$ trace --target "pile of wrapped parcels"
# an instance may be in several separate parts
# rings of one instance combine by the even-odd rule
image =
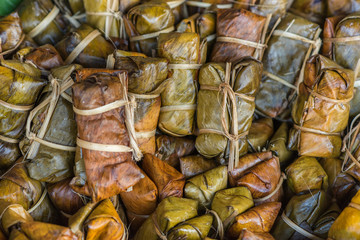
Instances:
[[[0,140],[0,239],[39,240],[186,240],[208,239],[272,240],[330,239],[335,240],[360,239],[360,11],[360,0],[22,0],[1,0],[0,5]]]

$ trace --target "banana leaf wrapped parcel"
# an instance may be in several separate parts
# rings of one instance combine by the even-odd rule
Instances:
[[[274,127],[273,120],[270,118],[261,118],[253,121],[249,130],[249,133],[247,137],[247,141],[249,146],[248,149],[249,152],[259,152],[266,147],[271,136],[273,135],[274,131]]]
[[[54,5],[51,0],[27,0],[29,1],[24,1],[18,6],[17,10],[21,19],[21,23],[24,31],[27,35],[29,37],[35,40],[35,42],[41,45],[48,43],[53,45],[57,43],[62,37],[65,33],[67,29],[67,24],[62,15],[59,8]]]
[[[127,93],[127,75],[124,71],[118,70],[94,69],[81,69],[76,72],[76,83],[72,86],[73,94],[73,102],[78,135],[76,140],[80,151],[79,157],[83,159],[86,173],[86,185],[77,184],[75,177],[71,183],[72,188],[79,193],[91,197],[93,202],[96,202],[118,194],[132,187],[143,177],[139,168],[132,158],[140,160],[141,156],[141,152],[136,143],[132,114],[133,106],[129,101]]]
[[[207,159],[200,155],[191,155],[189,156],[181,157],[180,160],[180,169],[182,174],[187,178],[189,178],[199,174],[203,173],[216,167],[217,165],[216,161],[212,159]]]
[[[298,83],[302,80],[304,72],[305,62],[311,55],[318,52],[321,44],[319,37],[321,31],[320,26],[301,17],[288,13],[285,16],[272,34],[263,57],[264,70],[259,92],[256,98],[256,107],[259,112],[264,115],[273,118],[279,118],[287,121],[287,111],[294,99]]]
[[[341,148],[342,140],[340,134],[346,127],[348,122],[350,109],[350,102],[353,96],[354,84],[354,71],[343,68],[329,59],[321,55],[317,55],[310,58],[306,64],[304,82],[299,84],[299,92],[292,109],[292,116],[294,123],[294,127],[290,131],[289,149],[297,149],[300,155],[319,157],[339,157]]]
[[[338,217],[341,212],[341,211],[337,203],[333,202],[330,206],[318,219],[313,228],[313,232],[314,232],[316,236],[320,236],[322,238],[326,239],[328,236],[329,231],[334,222]]]
[[[19,223],[33,221],[33,219],[31,216],[25,209],[21,204],[16,204],[1,200],[0,201],[0,210],[2,214],[2,216],[0,220],[1,225],[1,229],[0,234],[1,232],[4,236],[6,240],[7,239],[5,236],[9,236],[9,234],[16,230],[15,226],[19,224]]]
[[[287,122],[283,122],[276,131],[273,136],[269,142],[268,150],[271,151],[279,158],[280,166],[283,167],[289,164],[294,157],[297,156],[295,152],[288,149],[287,146],[289,138],[289,131],[290,127],[288,123]]]
[[[27,63],[22,63],[17,60],[1,60],[0,65],[0,75],[2,87],[0,89],[0,141],[0,169],[3,171],[10,167],[21,155],[18,145],[19,140],[23,136],[25,129],[26,121],[30,110],[32,110],[39,94],[46,84],[45,80],[40,79],[41,74],[40,70]]]
[[[201,63],[205,61],[206,57],[201,54],[204,47],[206,47],[206,42],[200,42],[199,34],[193,33],[175,33],[164,33],[159,36],[158,52],[160,57],[166,58],[169,62],[168,68],[170,71],[171,80],[167,85],[161,95],[162,106],[160,112],[159,124],[158,125],[159,129],[169,135],[180,137],[193,134],[195,126],[195,120],[197,80],[198,70],[201,66]]]
[[[343,14],[348,15],[348,14],[358,12],[360,9],[360,1],[358,0],[345,0],[341,1],[333,0],[328,0],[327,3],[327,12],[328,16],[343,15]]]
[[[322,25],[325,19],[327,12],[326,10],[327,6],[327,1],[309,0],[296,0],[295,2],[294,0],[289,11],[294,14],[302,17],[311,21]]]
[[[25,36],[22,29],[20,18],[17,12],[14,12],[2,18],[0,18],[0,55],[4,56],[5,55],[12,53],[22,42]]]

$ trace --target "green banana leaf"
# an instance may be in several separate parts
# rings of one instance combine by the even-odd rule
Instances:
[[[325,239],[329,236],[328,235],[329,230],[334,222],[338,217],[340,215],[341,211],[337,203],[332,203],[328,209],[321,215],[317,221],[314,226],[313,231],[316,235],[321,237]]]

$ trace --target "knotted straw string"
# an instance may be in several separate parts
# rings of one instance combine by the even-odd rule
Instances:
[[[48,25],[55,19],[60,12],[59,8],[55,6],[53,8],[47,16],[33,29],[27,34],[30,38],[34,38],[35,37],[45,30]]]
[[[60,150],[67,151],[75,152],[76,147],[68,146],[55,143],[47,141],[43,139],[46,133],[47,129],[56,107],[58,100],[62,93],[63,93],[73,85],[73,81],[69,76],[60,87],[58,80],[51,75],[49,77],[51,83],[52,89],[51,95],[49,96],[29,113],[26,125],[26,136],[31,142],[28,152],[28,158],[33,159],[36,155],[41,144],[42,144],[48,147]],[[34,118],[38,112],[45,107],[49,106],[47,110],[45,118],[37,134],[31,131],[31,124]]]
[[[350,125],[350,129],[346,136],[344,137],[343,142],[343,147],[342,151],[345,152],[344,161],[343,159],[342,168],[342,172],[346,172],[352,168],[355,165],[360,168],[360,164],[359,159],[357,159],[353,156],[352,152],[354,151],[358,144],[358,142],[355,143],[356,140],[360,129],[360,123],[358,123],[354,128],[354,125],[359,118],[360,114],[358,114],[352,121]],[[346,167],[348,164],[349,157],[352,162],[346,169]]]
[[[312,240],[326,240],[324,239],[319,237],[305,230],[299,226],[289,218],[286,215],[284,211],[281,216],[282,220],[289,226],[294,230],[304,236]]]
[[[152,218],[155,229],[155,231],[158,237],[162,240],[167,240],[167,235],[163,232],[162,231],[159,225],[157,220],[157,216],[156,211],[151,215],[151,219]]]
[[[284,179],[286,179],[286,175],[283,173],[282,173],[279,181],[276,187],[273,192],[272,192],[268,195],[262,198],[253,199],[254,202],[256,203],[260,203],[265,201],[269,199],[275,195],[280,189],[283,183]]]
[[[212,210],[206,209],[206,213],[212,214],[215,218],[217,223],[217,227],[216,234],[218,234],[220,239],[221,240],[225,239],[224,238],[224,234],[225,234],[223,223],[220,217],[217,213],[216,211]]]
[[[19,40],[15,46],[11,49],[1,52],[0,51],[0,56],[8,55],[9,54],[15,51],[21,44],[24,40],[25,38],[25,34],[22,34]],[[0,42],[1,44],[1,39]]]
[[[134,125],[134,112],[135,98],[130,96],[130,102],[127,91],[126,77],[125,72],[117,75],[123,88],[123,99],[118,100],[106,105],[93,109],[88,110],[84,110],[78,109],[74,106],[73,107],[74,112],[79,115],[88,116],[104,113],[121,107],[125,107],[125,124],[129,135],[130,143],[130,147],[123,145],[102,144],[90,142],[77,138],[77,144],[81,147],[86,149],[98,151],[113,152],[132,152],[135,160],[138,161],[142,159],[142,154],[139,148],[137,143]]]

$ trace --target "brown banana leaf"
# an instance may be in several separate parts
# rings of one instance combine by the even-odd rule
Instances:
[[[337,41],[331,42],[333,41],[327,42],[325,39],[323,48],[322,53],[343,67],[355,70],[357,65],[360,54],[359,47],[360,45],[358,41],[343,42]],[[348,38],[352,37],[359,36],[360,32],[360,29],[357,24],[359,23],[360,19],[360,14],[358,13],[356,14],[351,14],[345,17],[343,16],[339,16],[328,18],[326,19],[324,27],[324,34],[323,32],[324,39],[335,38]],[[350,116],[355,117],[360,111],[359,103],[360,99],[360,88],[356,83],[354,92],[354,96],[350,104]],[[349,1],[342,1],[338,4],[344,3]],[[354,77],[359,77],[359,75]],[[360,8],[360,1],[359,6]]]
[[[197,69],[170,69],[171,81],[167,85],[161,95],[162,107],[158,127],[164,132],[169,135],[178,136],[192,135],[195,125],[194,119],[195,117],[197,81]],[[159,39],[158,50],[159,56],[167,59],[170,64],[195,64],[199,64],[207,59],[201,54],[203,47],[207,45],[202,43],[201,44],[199,35],[195,33],[175,33],[168,33],[160,34]]]
[[[4,234],[0,231],[0,240],[7,240],[7,239]]]
[[[204,208],[209,208],[215,193],[226,188],[228,180],[227,173],[227,166],[220,166],[210,170],[206,172],[191,178],[187,180],[184,190],[184,194],[186,198],[197,200],[199,203],[199,207]]]
[[[128,36],[130,36],[130,48],[132,51],[141,52],[148,56],[155,56],[158,43],[156,36],[155,37],[147,38],[140,40],[136,41],[132,41],[132,37],[145,35],[169,29],[167,32],[170,32],[171,28],[173,28],[175,23],[175,17],[172,10],[167,3],[147,2],[148,3],[143,3],[130,9],[127,14],[127,19],[125,19],[125,25]]]
[[[186,221],[179,224],[175,227],[171,229],[169,233],[167,238],[170,240],[173,240],[181,238],[192,239],[203,239],[209,234],[212,224],[213,220],[213,216],[209,214],[207,214],[202,216],[196,217]]]
[[[142,168],[149,177],[155,184],[158,190],[159,197],[159,201],[160,201],[167,197],[171,196],[182,197],[183,195],[183,190],[185,183],[185,177],[179,172],[177,170],[158,158],[153,155],[149,154],[145,154],[142,163]]]
[[[273,152],[273,154],[277,156],[279,158],[280,166],[282,167],[286,166],[291,162],[289,161],[293,160],[296,155],[295,152],[291,151],[292,150],[287,149],[287,145],[289,137],[289,124],[285,122],[280,125],[280,126],[276,131],[269,143],[268,150]]]
[[[264,148],[268,145],[267,144],[274,132],[274,127],[273,120],[270,118],[259,118],[261,119],[254,120],[251,125],[248,136],[247,137],[247,141],[249,145],[248,150],[250,152],[261,152],[263,148]]]
[[[209,86],[217,88],[226,81],[225,77],[226,71],[225,65],[221,63],[207,63],[201,68],[199,76],[200,90],[198,94],[197,113],[197,123],[200,133],[197,138],[195,147],[200,154],[208,158],[225,155],[226,160],[228,152],[226,152],[229,140],[224,135],[215,133],[201,133],[200,132],[205,130],[224,132],[222,121],[224,119],[227,127],[231,126],[230,121],[233,113],[229,113],[221,104],[223,97],[223,91],[200,89],[205,86]],[[230,81],[232,90],[237,94],[242,94],[248,97],[255,97],[258,91],[259,87],[262,69],[262,64],[253,58],[244,58],[238,62],[233,64]],[[244,134],[239,140],[239,154],[242,155],[247,152],[247,142],[245,137],[250,128],[255,108],[255,102],[239,96],[235,96],[236,110],[237,110],[238,134]],[[225,111],[225,118],[222,120],[222,112]]]
[[[14,49],[20,42],[21,41],[23,32],[20,19],[18,13],[14,12],[0,19],[0,53],[3,52]]]
[[[18,6],[17,10],[19,14],[24,32],[27,34],[31,33],[37,26],[44,24],[44,27],[40,29],[38,34],[34,34],[34,36],[29,36],[34,39],[37,44],[42,45],[48,43],[53,45],[57,43],[61,39],[65,32],[68,26],[64,20],[62,14],[60,13],[50,22],[46,20],[43,22],[46,17],[53,11],[55,6],[51,0],[28,0],[23,2]]]
[[[85,164],[83,156],[81,152],[81,148],[77,146],[76,149],[75,153],[74,166],[74,177],[70,183],[71,186],[82,187],[85,185],[86,185],[86,179],[87,181],[86,173]]]
[[[85,186],[79,186],[75,179],[70,183],[73,189],[83,195],[90,196],[94,202],[108,198],[126,190],[136,184],[142,177],[141,171],[132,159],[132,152],[116,152],[96,151],[83,148],[80,149],[80,155],[84,160],[87,180]],[[76,78],[77,82],[72,86],[74,107],[78,109],[85,110],[94,109],[114,102],[118,100],[123,100],[127,85],[127,76],[123,71],[96,69],[83,69],[76,72]],[[78,138],[84,141],[103,144],[130,146],[128,130],[125,124],[125,106],[121,107],[99,114],[89,116],[76,114],[76,119],[78,131]]]
[[[293,196],[290,200],[285,209],[283,213],[284,214],[297,225],[310,233],[315,234],[310,230],[316,223],[317,219],[326,211],[329,202],[324,191],[313,191],[305,194]],[[271,232],[275,239],[280,240],[297,240],[304,239],[304,236],[297,232],[291,227],[280,217],[279,217],[275,223],[273,228]]]
[[[48,142],[68,147],[75,147],[76,143],[76,123],[74,119],[74,114],[71,99],[71,87],[73,79],[68,79],[74,71],[82,67],[79,65],[68,65],[66,66],[52,69],[51,72],[52,77],[56,78],[59,86],[67,86],[66,91],[59,96],[53,111],[49,112],[51,103],[45,105],[41,108],[34,110],[34,115],[33,119],[28,119],[31,123],[29,130],[37,136]],[[23,153],[27,153],[27,159],[32,160],[26,166],[29,172],[30,177],[40,181],[54,183],[73,176],[73,169],[75,153],[74,151],[59,149],[38,142],[25,137],[20,143],[20,148]],[[54,91],[52,85],[47,85],[40,96],[40,102],[44,102],[52,98]],[[47,127],[43,125],[49,113],[50,117]],[[43,137],[39,134],[43,133]]]
[[[292,13],[302,17],[311,21],[322,25],[326,16],[327,12],[327,1],[320,0],[295,0],[291,6],[290,11]]]
[[[38,181],[30,178],[21,157],[10,170],[5,173],[2,177],[0,181],[0,201],[4,201],[13,204],[18,204],[22,206],[26,210],[27,210],[34,219],[34,220],[46,222],[56,223],[58,220],[58,213],[52,204],[47,194],[45,187]]]
[[[238,239],[239,240],[275,240],[273,236],[269,233],[260,233],[252,232],[246,229],[243,229]]]
[[[350,104],[349,102],[353,96],[354,84],[354,72],[348,69],[344,69],[331,60],[321,55],[317,55],[310,58],[306,64],[304,82],[300,83],[299,88],[299,93],[292,109],[292,117],[296,128],[291,129],[290,134],[289,149],[297,149],[300,155],[329,158],[335,158],[339,157],[342,143],[340,133],[346,128],[349,118]]]
[[[360,1],[358,0],[345,0],[341,1],[333,0],[327,0],[327,12],[328,16],[332,16],[346,14],[346,15],[351,13],[358,12],[360,9]]]
[[[195,200],[171,196],[162,200],[151,217],[149,217],[139,229],[135,235],[134,240],[157,240],[158,236],[156,232],[156,228],[163,233],[166,234],[174,227],[178,224],[197,216],[198,202]],[[158,223],[154,223],[155,220]]]
[[[78,55],[73,62],[82,65],[83,67],[96,68],[105,68],[106,64],[106,60],[109,54],[111,54],[114,50],[114,46],[103,37],[104,36],[99,35],[92,40]],[[95,30],[87,24],[82,24],[76,31],[72,32],[67,35],[60,41],[55,45],[56,48],[66,63],[66,60],[69,56],[79,44],[81,42],[91,33]],[[72,63],[72,62],[68,62],[67,64]]]
[[[350,204],[341,212],[339,216],[334,222],[331,227],[329,231],[328,238],[333,240],[354,239],[360,239],[360,233],[358,230],[360,227],[360,221],[357,220],[360,219],[360,210],[359,206],[360,202],[360,191],[359,190],[355,196],[352,199]]]
[[[28,212],[24,209],[22,205],[15,203],[10,203],[6,201],[0,200],[0,212],[2,213],[1,222],[1,229],[0,234],[9,235],[19,223],[33,221],[33,219]],[[2,239],[1,236],[0,239]]]
[[[240,158],[237,166],[235,166],[233,170],[229,172],[229,182],[231,186],[244,186],[248,188],[251,192],[254,199],[264,198],[272,194],[273,196],[261,202],[269,202],[280,201],[282,193],[281,189],[276,189],[280,183],[281,172],[280,168],[279,159],[270,152],[261,152],[259,153],[247,154]]]
[[[220,218],[224,225],[225,230],[230,226],[235,219],[236,216],[244,212],[254,206],[253,198],[249,189],[245,187],[237,187],[221,190],[215,193],[215,195],[211,204],[211,209],[215,211]]]
[[[199,174],[203,173],[216,167],[218,165],[217,164],[214,160],[205,158],[200,155],[192,155],[180,158],[180,169],[182,174],[187,178],[189,178]]]
[[[340,215],[341,211],[339,207],[336,203],[332,203],[328,209],[322,214],[315,224],[313,230],[316,235],[319,236],[324,239],[328,237],[328,234],[329,230],[334,222],[337,218]]]
[[[44,80],[40,79],[41,73],[39,70],[29,64],[20,62],[16,60],[1,60],[0,65],[0,77],[1,81],[0,98],[4,102],[15,105],[31,105],[35,103],[39,94],[46,83]],[[0,135],[14,140],[15,141],[23,136],[29,111],[20,111],[11,109],[0,104]],[[17,143],[13,142],[8,142],[4,140],[0,139],[0,170],[7,170],[21,155],[20,150]]]
[[[76,234],[79,239],[93,240],[97,239],[101,239],[116,240],[125,238],[127,233],[126,234],[125,227],[126,227],[120,218],[113,204],[108,198],[98,203],[90,203],[81,208],[77,213],[70,217],[69,222],[69,226],[72,232]]]
[[[232,239],[238,239],[243,229],[246,229],[252,232],[263,233],[268,233],[271,229],[281,208],[281,202],[273,202],[269,203],[264,203],[253,208],[235,217],[235,222],[231,226],[227,232],[228,237]]]
[[[309,43],[297,40],[281,35],[283,33],[280,32],[280,35],[274,33],[267,44],[268,46],[265,51],[263,60],[264,66],[264,74],[261,81],[259,93],[256,97],[256,108],[263,114],[269,117],[273,118],[277,117],[287,121],[289,107],[293,101],[295,96],[295,91],[293,88],[273,79],[273,77],[269,77],[268,73],[275,75],[291,85],[297,86],[302,69],[304,62],[308,57],[314,47]],[[284,31],[304,37],[310,40],[318,40],[321,31],[320,26],[301,17],[288,13],[282,20],[276,29],[277,31]]]
[[[217,12],[217,28],[216,37],[228,37],[235,38],[258,43],[262,40],[266,19],[265,17],[255,14],[243,9],[219,9]],[[213,62],[235,62],[246,56],[252,56],[256,58],[258,55],[256,49],[253,47],[238,43],[217,41],[214,45],[210,60]]]
[[[162,160],[171,166],[177,169],[179,168],[180,158],[195,153],[195,141],[193,138],[175,137],[165,135],[161,135],[156,137],[156,151],[155,156]]]

